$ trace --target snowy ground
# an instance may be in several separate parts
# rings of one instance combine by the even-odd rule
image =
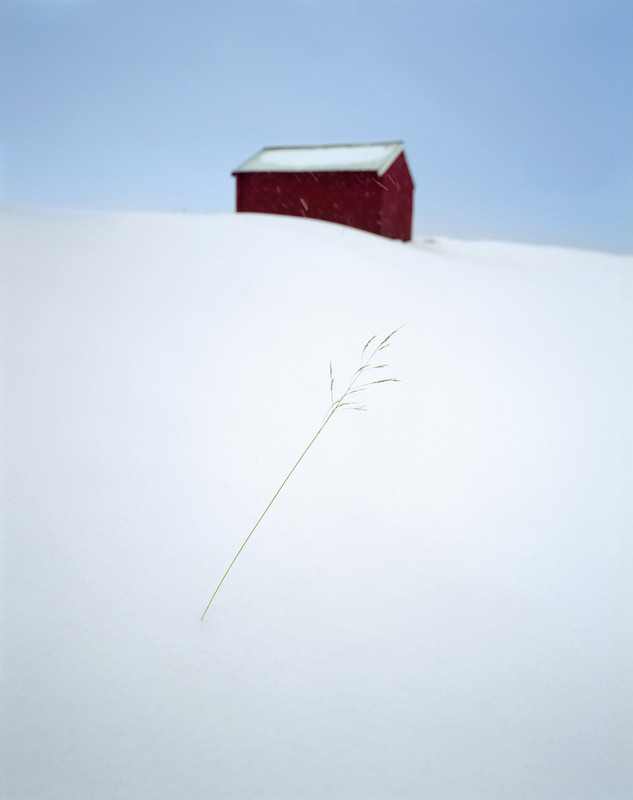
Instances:
[[[560,249],[441,240],[405,244],[310,220],[246,215],[209,217],[5,212],[0,217],[4,359],[3,636],[4,795],[7,800],[355,800],[598,800],[633,797],[633,714],[631,622],[633,258]],[[328,409],[330,358],[339,386],[354,368],[369,335],[384,335],[401,325],[387,354],[392,374],[403,382],[373,387],[364,397],[368,413],[339,413],[329,424],[244,551],[202,624],[200,616],[227,564]]]

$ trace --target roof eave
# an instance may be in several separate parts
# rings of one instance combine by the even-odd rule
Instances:
[[[390,157],[385,162],[377,172],[378,176],[381,177],[386,173],[396,160],[404,151],[404,145],[400,142],[398,147],[394,155]]]

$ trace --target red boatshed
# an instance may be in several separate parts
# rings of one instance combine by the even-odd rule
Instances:
[[[264,148],[232,173],[236,178],[236,211],[279,214],[312,218],[347,225],[390,238],[406,241],[411,240],[414,185],[405,156],[403,142],[386,143]]]

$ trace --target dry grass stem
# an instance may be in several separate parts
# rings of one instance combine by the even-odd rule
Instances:
[[[353,374],[345,390],[338,398],[334,399],[334,375],[332,361],[329,365],[330,377],[330,394],[331,404],[320,426],[311,440],[305,448],[273,496],[235,555],[217,586],[202,615],[202,621],[227,576],[253,534],[280,493],[294,472],[327,424],[337,412],[346,410],[365,411],[366,407],[353,400],[349,400],[350,396],[363,392],[370,386],[392,382],[399,382],[397,378],[385,378],[366,382],[358,384],[358,380],[370,369],[380,369],[387,368],[387,364],[374,365],[371,363],[377,354],[388,347],[391,339],[400,328],[396,328],[373,349],[369,346],[377,339],[375,335],[370,338],[364,346],[361,353],[360,365]]]

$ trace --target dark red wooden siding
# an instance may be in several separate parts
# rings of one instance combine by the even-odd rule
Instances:
[[[266,172],[236,173],[237,185],[236,210],[240,212],[269,213],[313,218],[346,225],[392,238],[408,241],[411,237],[412,203],[413,185],[404,156],[400,154],[386,173],[380,177],[374,172]]]
[[[404,154],[402,152],[387,171],[380,179],[383,189],[381,197],[380,233],[385,237],[410,241],[412,232],[413,196],[414,185]]]

